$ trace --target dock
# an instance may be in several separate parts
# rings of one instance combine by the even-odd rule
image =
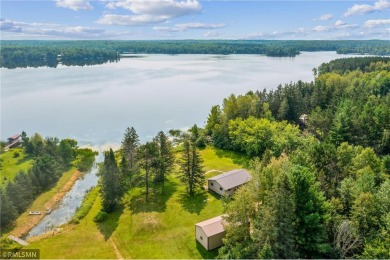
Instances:
[[[20,244],[20,245],[27,246],[30,244],[26,241],[16,237],[12,235],[9,235],[8,238]]]

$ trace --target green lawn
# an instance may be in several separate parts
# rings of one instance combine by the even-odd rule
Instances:
[[[123,205],[115,212],[110,214],[108,219],[101,223],[91,221],[100,208],[100,198],[98,197],[90,211],[77,225],[65,225],[62,232],[52,237],[47,237],[31,243],[30,248],[41,248],[41,258],[117,258],[118,254],[125,258],[215,258],[217,250],[208,252],[196,242],[194,234],[196,223],[222,214],[223,207],[219,197],[206,191],[199,191],[193,198],[187,195],[183,184],[179,182],[176,174],[170,175],[162,195],[159,190],[151,191],[149,200],[145,202],[144,190],[140,188],[134,188],[126,194]],[[240,163],[247,163],[247,158],[215,149],[208,148],[201,151],[204,162],[205,170],[214,169],[224,171],[244,167]],[[119,252],[114,251],[115,246]]]
[[[32,166],[33,160],[33,156],[25,153],[23,148],[13,148],[8,151],[0,154],[0,171],[1,175],[0,184],[0,188],[4,187],[9,181],[13,179],[18,172],[22,170],[26,172]],[[19,157],[14,157],[15,153],[19,153]]]

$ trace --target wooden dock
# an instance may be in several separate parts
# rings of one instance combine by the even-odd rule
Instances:
[[[26,241],[16,237],[12,235],[8,236],[8,238],[24,246],[26,246],[30,244]]]

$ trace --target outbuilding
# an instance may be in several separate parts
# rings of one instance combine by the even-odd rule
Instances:
[[[240,186],[250,181],[252,177],[251,176],[245,169],[236,169],[213,177],[208,179],[208,190],[212,190],[220,195],[224,196],[225,195],[229,195],[233,194],[236,189]]]
[[[206,220],[202,222],[195,224],[195,228],[196,240],[207,250],[211,250],[219,247],[223,245],[223,241],[221,240],[225,237],[226,232],[223,225],[223,216],[218,216],[211,219]]]

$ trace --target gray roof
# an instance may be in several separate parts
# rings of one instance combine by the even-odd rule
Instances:
[[[225,231],[223,225],[223,219],[222,215],[204,221],[196,224],[195,225],[200,227],[205,233],[207,237],[210,237],[217,234],[221,233]]]
[[[251,180],[251,175],[244,169],[236,169],[213,177],[208,179],[209,180],[213,180],[217,182],[226,190],[239,186]]]

